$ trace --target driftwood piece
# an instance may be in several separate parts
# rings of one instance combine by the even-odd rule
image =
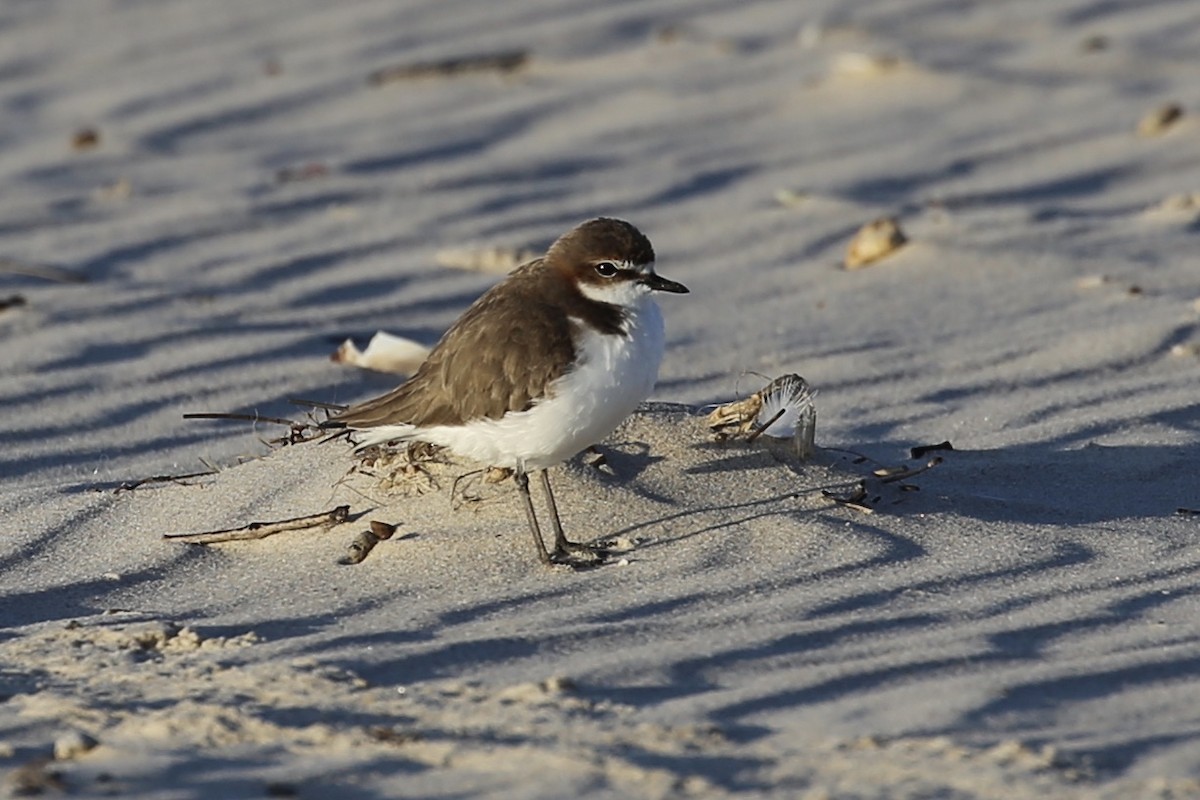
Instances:
[[[342,505],[330,510],[316,514],[270,522],[253,522],[240,528],[226,529],[197,533],[184,533],[164,534],[163,539],[190,544],[208,544],[232,541],[259,539],[285,531],[330,527],[345,521],[349,515],[349,505]]]

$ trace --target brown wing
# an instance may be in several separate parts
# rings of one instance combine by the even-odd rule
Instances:
[[[525,410],[544,393],[547,386],[565,372],[575,355],[569,319],[560,307],[545,303],[546,292],[536,290],[537,271],[543,268],[540,260],[522,267],[479,298],[444,335],[416,373],[406,382],[389,393],[350,408],[330,421],[354,428],[365,428],[404,423],[420,426],[461,423],[483,417],[497,419],[509,410]]]

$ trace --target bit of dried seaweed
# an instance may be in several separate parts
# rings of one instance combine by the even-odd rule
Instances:
[[[412,341],[379,330],[372,338],[365,350],[360,351],[351,339],[346,339],[330,357],[331,361],[355,366],[380,372],[407,375],[416,370],[429,354],[430,348]]]
[[[22,295],[18,294],[14,294],[0,300],[0,312],[10,309],[23,307],[27,305],[26,298]]]
[[[90,127],[78,129],[72,136],[71,141],[71,146],[73,150],[80,152],[93,149],[100,144],[100,134],[98,130]]]
[[[916,446],[910,449],[910,457],[914,459],[920,458],[931,452],[942,451],[953,451],[954,448],[950,441],[947,440],[937,444]]]
[[[866,514],[873,514],[875,510],[865,503],[868,495],[866,481],[860,481],[850,493],[845,495],[840,495],[829,490],[822,489],[822,495],[838,504]],[[879,497],[875,497],[874,502],[878,501]]]
[[[848,246],[844,261],[845,268],[849,270],[857,269],[877,262],[909,242],[895,218],[886,217],[875,220],[863,226],[855,235]]]
[[[51,767],[52,761],[46,757],[39,757],[11,770],[8,774],[6,781],[9,791],[14,797],[36,796],[52,792],[57,793],[65,792],[69,788],[61,772]]]
[[[443,267],[468,271],[499,275],[506,274],[518,267],[538,257],[538,253],[527,247],[515,247],[494,246],[486,247],[445,248],[438,251],[435,256],[436,263]]]
[[[271,447],[296,444],[312,440],[327,433],[316,420],[301,421],[250,414],[219,412],[193,412],[182,414],[183,419],[213,419],[249,421],[256,423],[263,422],[284,425],[289,427],[289,433],[283,436],[263,442]],[[345,435],[345,431],[339,431],[335,436]]]
[[[391,539],[398,526],[373,519],[369,524],[369,530],[360,531],[348,546],[346,554],[338,563],[347,565],[361,564],[379,542]]]
[[[196,533],[171,533],[163,535],[163,539],[185,543],[205,545],[222,542],[261,539],[281,532],[317,528],[327,528],[345,522],[349,517],[349,505],[342,505],[333,509],[316,514],[269,522],[254,522],[238,528],[225,529]]]
[[[515,50],[497,53],[454,57],[440,60],[417,62],[386,67],[371,73],[368,77],[368,83],[373,86],[380,86],[399,81],[435,77],[449,77],[476,72],[510,73],[525,67],[530,57],[528,50]]]
[[[288,183],[302,182],[327,177],[331,171],[327,165],[320,162],[309,162],[299,166],[283,168],[277,171],[275,178],[277,183],[283,184]]]
[[[896,466],[890,467],[880,467],[873,470],[871,477],[860,480],[853,490],[848,493],[840,493],[828,490],[822,490],[823,496],[838,504],[866,514],[874,513],[874,509],[883,499],[886,487],[891,484],[898,484],[892,491],[909,492],[919,491],[919,487],[901,482],[920,474],[942,463],[942,458],[934,458],[919,467]]]
[[[1183,116],[1183,109],[1180,104],[1172,102],[1163,105],[1147,113],[1139,122],[1137,128],[1137,135],[1144,137],[1152,137],[1161,135],[1178,122]]]

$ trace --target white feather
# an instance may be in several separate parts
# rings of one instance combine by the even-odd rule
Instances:
[[[776,379],[762,391],[762,406],[755,420],[755,429],[771,422],[762,434],[777,438],[789,438],[795,435],[797,423],[803,411],[812,406],[814,395],[805,381],[797,375],[789,374]]]

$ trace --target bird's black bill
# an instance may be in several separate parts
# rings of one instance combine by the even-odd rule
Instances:
[[[658,275],[654,274],[642,278],[642,283],[647,286],[652,290],[674,293],[689,293],[689,289],[682,284],[662,277]]]

